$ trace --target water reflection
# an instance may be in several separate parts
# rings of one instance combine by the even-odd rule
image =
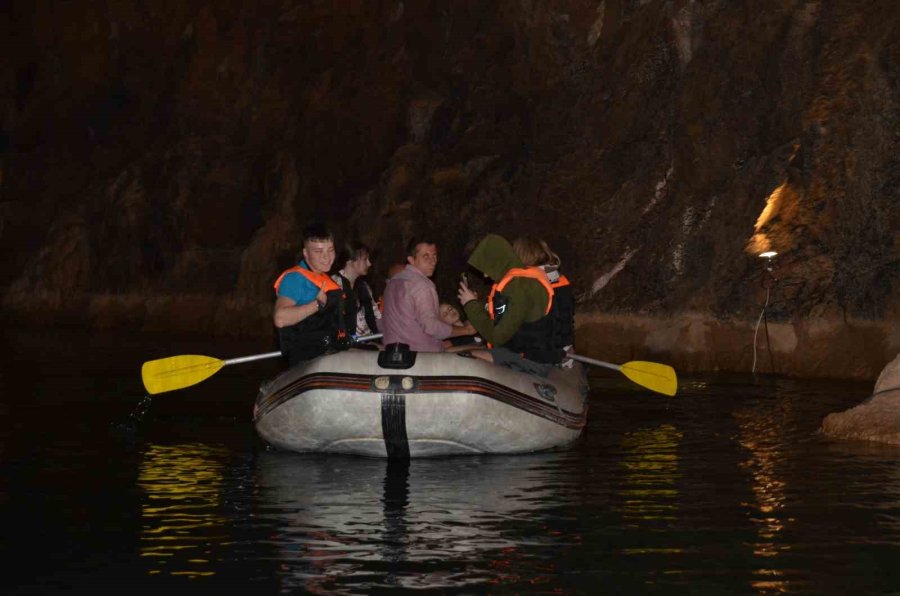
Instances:
[[[443,589],[490,584],[500,586],[521,581],[523,576],[533,583],[548,582],[555,569],[524,557],[523,550],[572,544],[579,538],[541,521],[542,510],[560,506],[565,494],[559,490],[559,454],[542,456],[457,458],[396,463],[370,459],[266,453],[257,462],[260,508],[278,532],[272,537],[279,551],[283,590],[299,589],[318,594],[391,587]]]
[[[759,558],[760,567],[755,570],[751,586],[762,593],[788,591],[789,583],[777,558],[791,547],[782,537],[786,527],[793,520],[785,514],[787,475],[780,469],[784,459],[783,447],[788,439],[787,434],[797,425],[792,420],[791,399],[778,400],[773,408],[771,403],[759,402],[757,407],[736,410],[733,415],[739,427],[738,442],[748,453],[748,457],[739,465],[750,474],[750,486],[756,502],[743,504],[751,510],[751,519],[757,535],[752,547],[754,556]]]
[[[654,428],[636,430],[625,435],[622,442],[623,454],[621,465],[624,469],[623,485],[619,493],[623,500],[617,509],[626,523],[636,524],[661,520],[675,520],[677,515],[679,493],[678,482],[680,478],[678,450],[683,434],[672,424],[663,424]]]
[[[164,574],[197,577],[214,575],[219,562],[212,561],[214,544],[227,540],[225,529],[226,521],[220,510],[222,489],[224,449],[199,443],[176,445],[149,445],[140,466],[138,484],[145,492],[145,500],[141,510],[142,524],[140,553],[149,563],[149,575]]]
[[[403,561],[407,558],[406,541],[408,530],[406,519],[406,510],[409,505],[409,461],[387,461],[383,486],[384,536],[384,556],[387,561]]]
[[[824,446],[823,451],[836,461],[842,462],[840,466],[834,466],[828,470],[832,475],[841,477],[835,483],[839,482],[843,490],[839,495],[832,495],[830,504],[871,512],[872,520],[886,536],[900,536],[900,465],[900,445],[863,441],[843,441],[829,440]],[[873,540],[864,537],[865,533],[861,532],[856,535],[842,537],[848,543],[872,544]],[[826,473],[820,473],[818,477],[828,479]],[[900,547],[900,539],[890,544]],[[847,470],[852,465],[853,469]]]

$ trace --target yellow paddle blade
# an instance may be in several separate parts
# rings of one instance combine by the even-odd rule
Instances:
[[[188,387],[203,381],[211,376],[224,366],[225,361],[207,356],[197,355],[181,355],[145,362],[142,367],[142,381],[149,394],[156,394]]]
[[[658,363],[642,361],[630,361],[620,366],[621,372],[634,382],[653,391],[674,397],[677,391],[677,377],[674,369],[670,366]]]

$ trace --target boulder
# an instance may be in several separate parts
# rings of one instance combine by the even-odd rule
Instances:
[[[884,368],[878,379],[872,396],[861,404],[843,412],[829,414],[822,422],[822,433],[837,438],[873,441],[891,444],[900,444],[900,354]]]

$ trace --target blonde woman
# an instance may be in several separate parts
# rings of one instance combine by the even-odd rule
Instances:
[[[554,334],[566,352],[571,351],[574,343],[574,295],[569,280],[559,272],[561,261],[558,255],[552,251],[546,241],[532,236],[523,236],[516,239],[512,244],[514,251],[526,267],[537,267],[543,270],[554,291],[553,305],[554,325]]]

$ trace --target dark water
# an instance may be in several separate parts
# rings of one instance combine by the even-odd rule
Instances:
[[[141,419],[135,413],[143,395],[138,371],[143,360],[185,352],[227,357],[271,350],[270,345],[38,332],[4,334],[0,380],[0,479],[2,593],[11,594],[101,593],[374,593],[412,589],[448,593],[480,593],[867,594],[900,592],[900,448],[832,441],[815,433],[824,415],[864,400],[872,385],[747,377],[684,379],[677,399],[648,394],[600,371],[594,379],[589,426],[582,440],[569,451],[526,456],[453,458],[398,465],[379,460],[278,453],[265,448],[254,432],[249,418],[258,382],[276,371],[275,362],[231,366],[195,388],[155,397]]]

